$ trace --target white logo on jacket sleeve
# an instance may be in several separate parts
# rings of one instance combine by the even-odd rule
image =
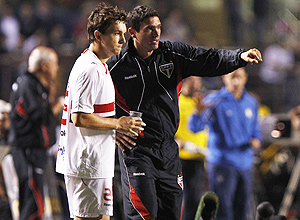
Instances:
[[[245,111],[245,116],[248,118],[252,118],[253,114],[252,110],[250,108],[246,108]]]
[[[173,72],[174,68],[174,64],[172,63],[166,63],[168,64],[163,64],[159,66],[159,68],[160,72],[161,72],[166,76],[169,78],[170,78]]]
[[[225,113],[227,117],[232,117],[233,115],[233,111],[230,109],[228,109],[228,111],[227,109]]]

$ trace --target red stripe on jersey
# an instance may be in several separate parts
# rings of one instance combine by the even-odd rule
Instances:
[[[133,204],[135,208],[145,220],[152,220],[152,218],[149,212],[140,199],[136,193],[134,189],[130,183],[130,197]]]
[[[115,107],[114,102],[106,104],[94,105],[94,113],[105,113],[110,112],[115,110]]]
[[[105,64],[102,62],[103,65],[105,69],[106,75],[108,72],[108,71]]]
[[[66,125],[66,121],[67,123],[66,119],[62,119],[61,123],[62,125]]]
[[[65,98],[66,97],[68,97],[68,90],[66,90]]]
[[[89,50],[89,48],[86,48],[83,52],[83,54]]]
[[[68,105],[64,104],[63,111],[67,111],[67,106]]]

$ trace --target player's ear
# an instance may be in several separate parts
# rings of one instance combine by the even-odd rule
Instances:
[[[101,36],[102,34],[97,30],[95,30],[94,33],[95,38],[97,41],[101,41]]]
[[[130,27],[128,30],[128,32],[132,38],[135,38],[136,37],[136,33],[135,35],[136,31],[135,29],[134,31],[134,29]]]

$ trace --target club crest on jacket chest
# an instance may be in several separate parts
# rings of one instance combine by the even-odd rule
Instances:
[[[163,64],[159,65],[159,69],[161,73],[162,73],[169,78],[170,78],[173,72],[174,68],[174,64],[172,62],[166,63],[164,62]]]

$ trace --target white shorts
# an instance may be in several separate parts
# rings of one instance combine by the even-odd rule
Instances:
[[[106,216],[113,216],[113,205],[112,182],[112,178],[88,179],[84,179],[65,175],[65,181],[68,200],[70,213],[70,217],[74,219],[74,216],[85,218],[90,218],[97,217],[101,215]]]

